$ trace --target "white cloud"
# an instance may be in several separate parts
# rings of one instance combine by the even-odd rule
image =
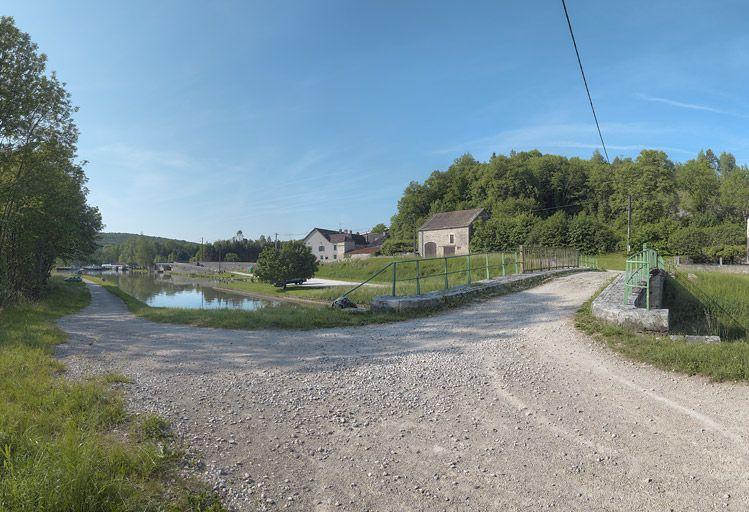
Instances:
[[[660,103],[680,108],[710,112],[725,115],[742,118],[749,118],[749,115],[729,111],[716,108],[710,106],[692,103],[688,103],[665,98],[648,96],[640,94],[639,97],[646,101]]]

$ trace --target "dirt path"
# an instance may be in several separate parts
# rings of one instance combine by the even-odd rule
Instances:
[[[92,306],[59,324],[73,336],[60,352],[73,375],[118,370],[136,381],[125,387],[132,408],[162,413],[172,420],[176,430],[205,462],[204,477],[216,485],[230,506],[242,511],[262,509],[387,511],[400,510],[745,510],[749,509],[749,385],[709,384],[704,379],[670,374],[622,359],[573,329],[571,315],[609,276],[600,272],[562,277],[539,287],[431,317],[396,324],[302,332],[267,331],[245,332],[156,324],[129,315],[119,300],[94,285]]]

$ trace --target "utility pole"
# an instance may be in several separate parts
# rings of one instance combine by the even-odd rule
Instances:
[[[275,237],[274,246],[275,246],[275,250],[277,251],[279,250],[278,233],[274,233]]]
[[[628,195],[627,216],[627,254],[631,253],[631,234],[632,212],[632,195]]]

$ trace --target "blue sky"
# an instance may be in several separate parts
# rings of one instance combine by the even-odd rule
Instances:
[[[517,149],[589,157],[598,142],[559,1],[415,2],[411,1],[197,2],[183,1],[73,2],[13,0],[4,2],[4,9],[39,45],[79,106],[80,158],[88,161],[90,201],[101,208],[107,231],[141,232],[192,240],[226,238],[240,229],[249,237],[278,232],[284,238],[308,232],[312,226],[365,230],[379,222],[388,222],[404,187],[412,180],[422,180],[466,151],[480,159]],[[732,151],[740,163],[749,163],[749,99],[746,94],[749,77],[749,5],[741,1],[633,1],[623,2],[568,0],[568,5],[610,156],[634,156],[644,147],[664,149],[675,161],[687,160],[703,148]]]

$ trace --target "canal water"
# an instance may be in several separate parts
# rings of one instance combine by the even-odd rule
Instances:
[[[182,308],[193,309],[239,309],[252,311],[268,307],[291,307],[276,301],[267,301],[229,292],[219,291],[207,286],[208,280],[191,279],[166,273],[122,272],[105,272],[100,275],[103,280],[114,283],[124,291],[152,307]]]

